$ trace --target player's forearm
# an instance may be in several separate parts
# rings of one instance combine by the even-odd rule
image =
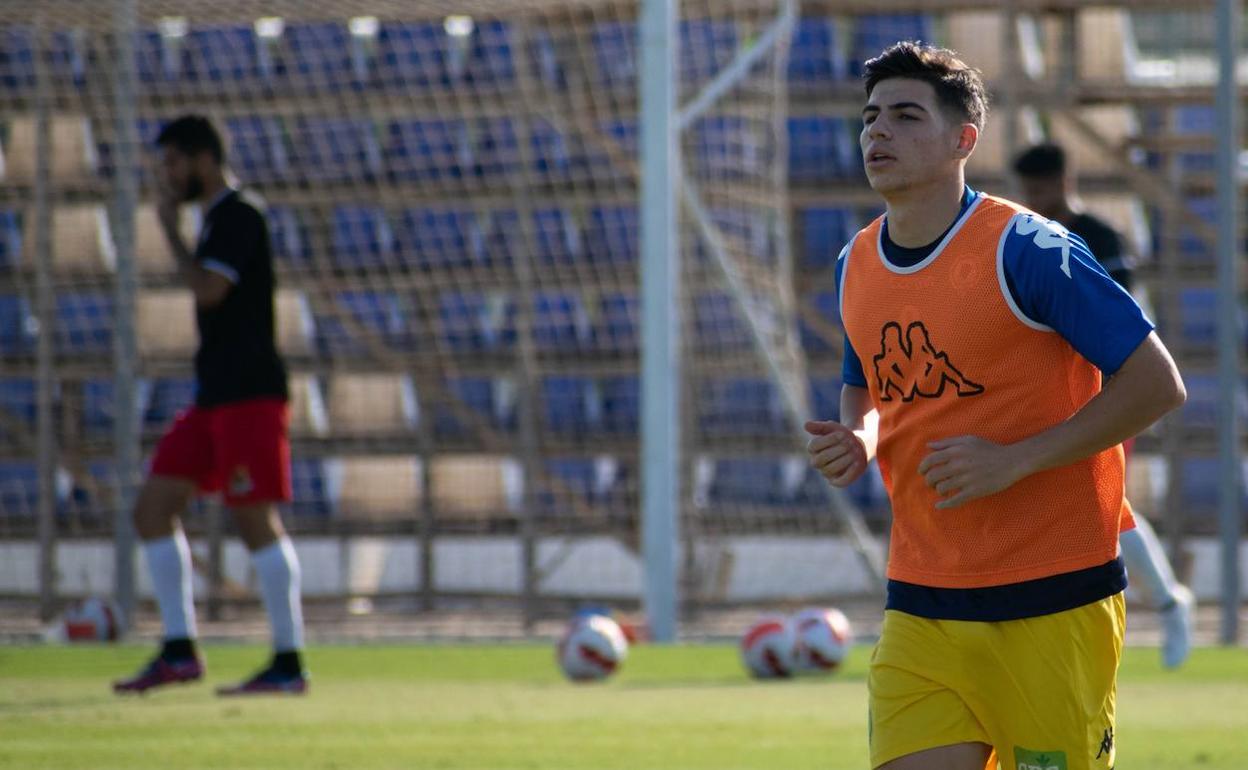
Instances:
[[[1063,423],[1012,446],[1026,475],[1076,462],[1120,443],[1142,432],[1167,413],[1180,406],[1187,396],[1179,372],[1168,352],[1154,333],[1149,336],[1127,360],[1116,374],[1106,382],[1103,390],[1074,415]]]
[[[865,445],[868,462],[875,457],[878,438],[878,413],[871,400],[869,392],[866,388],[849,385],[843,385],[841,393],[840,406],[841,424],[851,429]]]

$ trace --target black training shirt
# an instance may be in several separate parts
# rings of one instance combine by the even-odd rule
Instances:
[[[230,279],[232,287],[222,302],[214,307],[197,307],[197,317],[200,345],[195,358],[197,385],[196,405],[203,408],[256,398],[287,398],[287,380],[285,368],[276,348],[274,312],[275,279],[267,223],[259,209],[236,191],[228,189],[207,211],[194,255],[197,265]]]

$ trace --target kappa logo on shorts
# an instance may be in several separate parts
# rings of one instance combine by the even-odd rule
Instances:
[[[253,482],[247,467],[240,465],[235,468],[230,477],[228,488],[231,495],[240,496],[250,493],[254,488]]]
[[[1015,746],[1014,753],[1016,770],[1068,770],[1068,766],[1065,752],[1059,751],[1033,751]]]
[[[973,396],[984,392],[983,386],[969,380],[951,363],[947,354],[936,349],[924,324],[916,321],[910,324],[903,335],[901,325],[896,322],[887,322],[881,330],[881,352],[873,360],[881,401],[891,401],[895,392],[905,402],[911,402],[915,397],[938,398],[942,396],[948,383],[954,386],[959,397]]]
[[[1097,753],[1095,759],[1101,759],[1103,755],[1112,758],[1114,741],[1113,731],[1112,727],[1104,729],[1102,740]]]

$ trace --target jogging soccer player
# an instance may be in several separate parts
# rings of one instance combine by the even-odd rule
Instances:
[[[1034,211],[1061,224],[1084,241],[1093,255],[1112,278],[1130,292],[1133,276],[1132,266],[1121,235],[1108,223],[1083,209],[1079,203],[1073,175],[1069,169],[1065,149],[1058,144],[1046,143],[1027,148],[1014,159],[1013,169],[1019,180],[1024,204]],[[1153,528],[1146,518],[1137,515],[1132,517],[1119,536],[1122,553],[1131,576],[1143,577],[1148,596],[1160,616],[1163,637],[1161,651],[1163,667],[1174,668],[1182,664],[1189,655],[1194,599],[1191,591],[1180,583]],[[1133,441],[1129,439],[1124,445],[1124,451],[1129,462]]]
[[[833,485],[844,486],[861,476],[872,458],[877,458],[893,508],[885,618],[868,674],[871,767],[892,770],[982,770],[987,767],[1104,770],[1114,767],[1115,685],[1125,622],[1125,571],[1117,550],[1120,521],[1125,512],[1122,443],[1183,402],[1185,390],[1173,361],[1135,301],[1103,271],[1081,241],[1061,226],[1008,201],[969,189],[963,171],[984,127],[987,108],[981,76],[948,50],[901,42],[865,64],[866,103],[860,140],[868,181],[885,202],[886,213],[855,235],[837,260],[839,299],[847,338],[840,420],[808,422],[810,463]]]
[[[179,519],[196,493],[221,492],[250,555],[270,622],[275,652],[271,663],[252,678],[237,685],[219,688],[217,694],[304,693],[309,683],[301,661],[303,635],[299,560],[282,524],[275,504],[291,499],[286,370],[275,345],[274,298],[275,280],[266,219],[253,203],[228,185],[223,172],[224,154],[221,136],[207,119],[189,114],[166,125],[158,136],[160,197],[159,218],[182,281],[194,296],[200,343],[195,359],[196,396],[194,405],[180,414],[159,443],[133,513],[162,619],[165,641],[158,655],[134,677],[113,683],[117,693],[142,693],[159,686],[202,679],[204,667],[197,648],[190,549]],[[194,249],[185,244],[178,230],[179,207],[197,201],[204,215]]]

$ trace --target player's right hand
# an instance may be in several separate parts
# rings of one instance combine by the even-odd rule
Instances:
[[[868,464],[866,444],[847,427],[835,421],[807,421],[803,428],[812,436],[807,446],[811,466],[818,471],[828,482],[837,487],[846,487],[863,475]]]
[[[177,232],[179,221],[179,203],[175,192],[169,182],[158,175],[156,187],[157,197],[157,211],[159,222],[167,232]]]

